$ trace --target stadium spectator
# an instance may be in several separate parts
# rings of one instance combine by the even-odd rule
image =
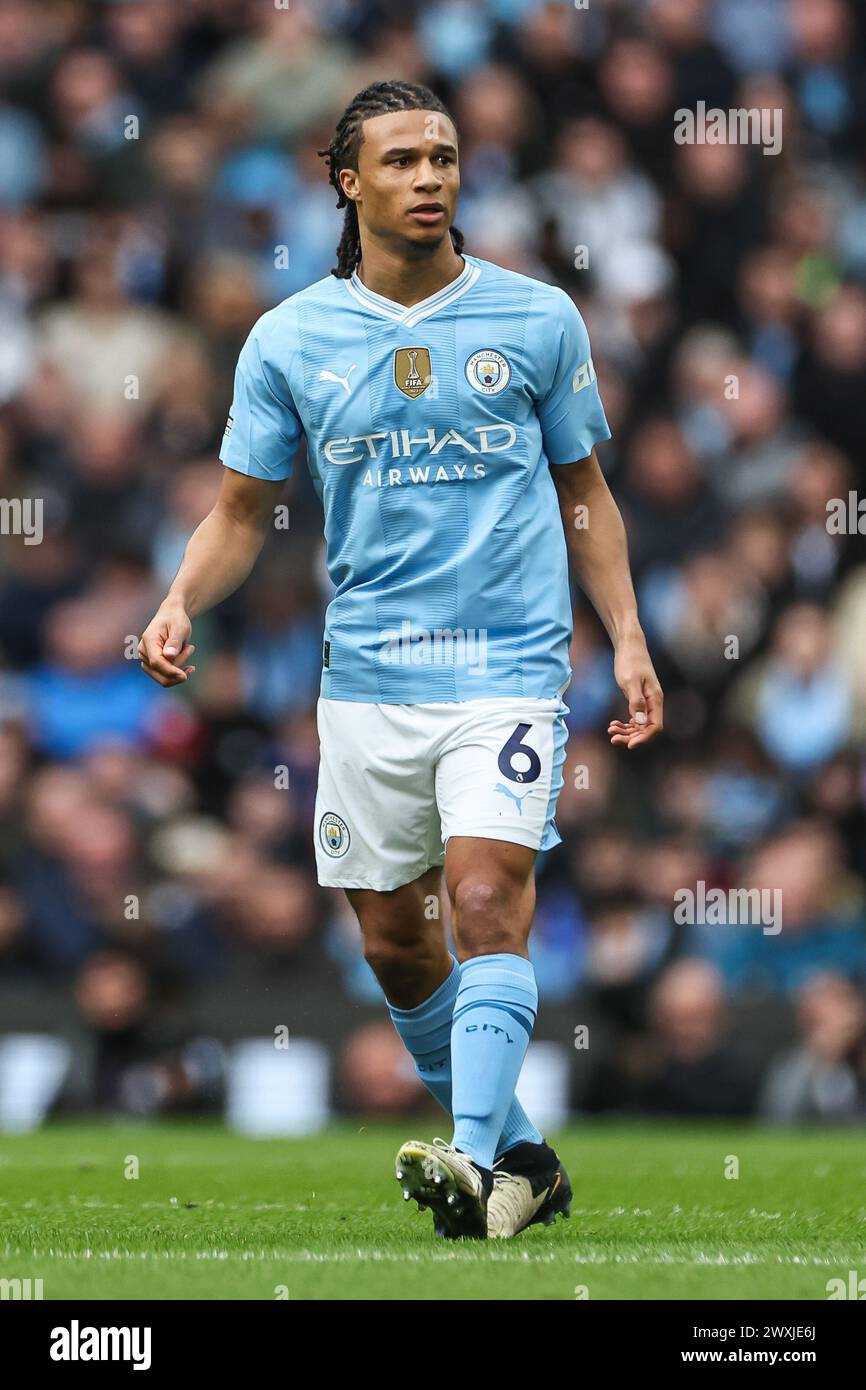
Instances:
[[[773,1123],[799,1124],[820,1121],[834,1124],[862,1122],[866,1116],[866,1010],[862,994],[849,980],[828,974],[814,977],[799,993],[797,1015],[801,1041],[774,1062],[764,1083],[759,1109],[762,1117]]]

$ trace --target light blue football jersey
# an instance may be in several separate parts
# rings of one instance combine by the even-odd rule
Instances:
[[[326,615],[321,694],[329,699],[408,704],[513,696],[554,698],[568,685],[571,612],[565,535],[550,467],[584,458],[610,434],[599,396],[585,323],[567,294],[555,287],[467,255],[462,273],[436,294],[408,308],[367,289],[355,274],[349,281],[330,276],[285,300],[257,320],[241,352],[220,460],[241,473],[275,481],[289,478],[302,434],[306,437],[308,466],[323,507],[328,569],[336,591]]]

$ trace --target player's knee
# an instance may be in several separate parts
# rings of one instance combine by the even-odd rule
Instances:
[[[466,876],[456,887],[453,904],[460,947],[464,956],[502,952],[511,952],[522,949],[524,934],[516,907],[517,895],[513,884],[507,879],[487,874],[479,876]]]

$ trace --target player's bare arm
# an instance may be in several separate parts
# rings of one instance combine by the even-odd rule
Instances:
[[[226,469],[216,504],[193,533],[185,549],[182,563],[165,599],[141,638],[139,652],[143,669],[162,687],[172,687],[189,679],[196,667],[185,664],[196,648],[190,642],[193,619],[213,607],[234,592],[249,575],[262,548],[273,511],[283,489],[283,482],[272,482]]]
[[[657,735],[663,727],[663,693],[652,664],[638,616],[636,600],[629,567],[626,534],[621,515],[612,496],[593,450],[587,458],[551,470],[557,490],[570,557],[579,581],[599,615],[615,649],[615,678],[629,704],[629,722],[613,720],[607,729],[613,744],[623,744],[630,749],[645,743]]]

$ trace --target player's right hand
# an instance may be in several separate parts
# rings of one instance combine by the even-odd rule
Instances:
[[[184,666],[196,647],[188,642],[191,632],[191,621],[184,609],[176,605],[163,605],[156,614],[140,639],[138,650],[143,670],[163,687],[171,687],[186,681],[196,669],[194,665]]]

